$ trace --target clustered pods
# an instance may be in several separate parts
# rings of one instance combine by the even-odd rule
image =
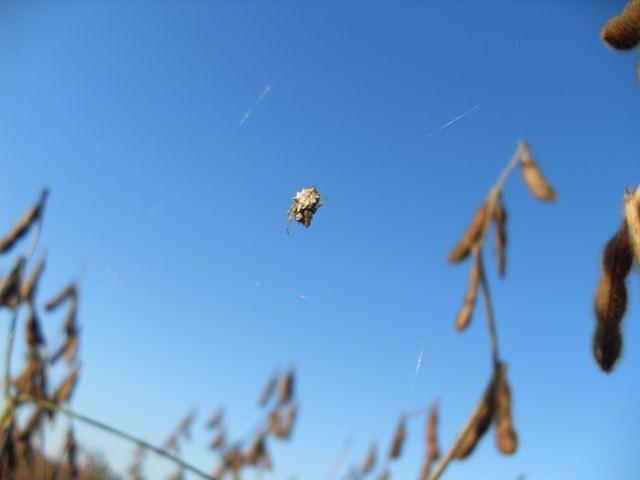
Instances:
[[[502,277],[506,275],[507,257],[507,211],[502,194],[502,185],[506,177],[491,189],[486,199],[476,211],[472,220],[460,239],[449,252],[447,259],[449,263],[456,264],[471,256],[474,260],[469,273],[468,286],[463,302],[455,321],[456,330],[461,331],[467,328],[473,315],[478,289],[482,282],[488,281],[482,268],[482,254],[486,239],[486,233],[492,225],[495,230],[495,247],[496,261],[498,274]],[[511,169],[519,166],[524,183],[535,198],[543,202],[552,202],[558,199],[554,188],[547,181],[538,164],[533,158],[528,142],[519,142],[510,166]],[[507,169],[507,174],[512,170]]]
[[[10,328],[7,369],[7,377],[12,373],[10,362],[15,332],[20,318],[24,318],[26,361],[20,372],[5,385],[6,405],[0,430],[0,478],[13,478],[19,468],[33,464],[35,451],[34,440],[47,418],[52,422],[58,409],[70,401],[79,376],[79,368],[73,354],[68,357],[69,372],[63,375],[63,379],[57,387],[51,389],[48,381],[50,372],[56,362],[56,354],[47,355],[45,349],[48,345],[40,321],[40,315],[36,306],[37,288],[44,269],[44,258],[37,262],[27,278],[25,274],[40,233],[40,228],[48,191],[43,190],[37,203],[27,210],[10,231],[0,239],[0,254],[8,254],[26,237],[33,232],[31,241],[26,254],[18,255],[13,268],[0,279],[0,308],[9,309],[13,318]],[[77,351],[78,333],[75,323],[77,292],[74,288],[72,305],[64,326],[68,337],[58,351],[64,354]],[[78,478],[77,445],[70,429],[64,447],[67,471],[70,478]],[[48,312],[69,299],[67,293],[54,300]],[[19,425],[17,419],[20,414],[25,421]],[[27,310],[25,316],[19,315],[23,307]],[[29,405],[30,412],[23,412],[23,407]],[[73,346],[68,342],[72,336]]]
[[[506,376],[506,364],[501,363],[497,368],[491,381],[477,407],[476,412],[466,430],[461,437],[454,455],[456,459],[463,460],[469,456],[492,425],[495,424],[496,444],[499,451],[506,455],[514,454],[517,449],[517,437],[512,416],[512,400],[511,393]]]
[[[265,471],[273,469],[273,464],[269,451],[269,445],[270,439],[286,440],[290,438],[295,423],[299,405],[294,401],[294,388],[295,380],[293,368],[282,375],[274,375],[269,378],[259,397],[258,402],[261,407],[271,406],[268,412],[264,423],[260,428],[247,448],[242,447],[242,442],[229,444],[227,430],[224,425],[224,410],[217,409],[207,423],[207,428],[214,431],[214,436],[209,445],[211,450],[219,452],[222,458],[222,462],[213,474],[213,478],[220,479],[229,473],[237,477],[245,467],[255,467]]]
[[[494,417],[494,395],[495,379],[493,379],[487,388],[478,406],[478,410],[465,434],[461,438],[457,446],[454,456],[457,460],[462,460],[468,457],[473,451],[478,444],[480,440],[488,430]]]

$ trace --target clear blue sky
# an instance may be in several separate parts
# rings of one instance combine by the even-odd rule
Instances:
[[[618,368],[608,377],[599,372],[591,358],[592,293],[598,278],[600,249],[620,221],[623,188],[640,182],[640,94],[635,79],[635,54],[616,54],[602,46],[597,35],[604,21],[622,8],[623,1],[447,2],[443,1],[158,1],[4,1],[0,7],[0,220],[3,231],[35,200],[42,185],[51,187],[42,246],[50,254],[42,300],[69,279],[81,280],[82,378],[73,407],[160,444],[191,405],[199,407],[201,421],[217,406],[226,404],[232,436],[243,436],[260,416],[255,399],[275,367],[297,366],[300,419],[292,443],[272,447],[276,473],[265,478],[324,479],[346,438],[353,438],[348,464],[360,460],[374,438],[386,449],[399,413],[441,399],[441,443],[448,446],[479,396],[491,370],[483,314],[463,336],[455,333],[452,323],[465,291],[467,267],[448,267],[444,258],[520,139],[526,139],[561,198],[555,206],[536,203],[516,174],[504,192],[510,214],[508,276],[503,282],[490,270],[503,357],[508,361],[521,448],[515,457],[502,458],[488,437],[469,461],[451,466],[447,479],[510,480],[524,472],[530,480],[640,479],[637,450],[640,421],[640,286],[636,274],[629,284],[631,304],[624,328],[626,348]],[[295,227],[287,237],[285,212],[296,189],[315,184],[328,199],[309,230]],[[422,419],[410,424],[405,456],[392,468],[393,478],[416,478],[424,448]],[[81,427],[82,442],[101,451],[120,469],[129,463],[133,446]],[[185,457],[208,471],[216,464],[199,424]],[[154,458],[147,470],[154,479],[173,468]],[[478,104],[474,111],[445,129],[429,134]],[[53,320],[45,328],[54,339],[58,323]],[[416,379],[416,362],[423,348],[422,368]]]

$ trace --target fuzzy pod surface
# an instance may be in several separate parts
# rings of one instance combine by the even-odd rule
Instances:
[[[627,5],[621,14],[610,19],[601,30],[600,36],[602,41],[610,47],[614,49],[623,51],[630,50],[636,47],[640,44],[640,0],[631,0]]]
[[[609,240],[604,249],[602,260],[602,273],[596,290],[594,308],[597,322],[593,342],[593,352],[598,365],[606,372],[610,372],[615,365],[620,355],[622,347],[622,336],[620,330],[620,325],[627,308],[627,297],[626,278],[630,271],[633,261],[633,250],[627,227],[626,220],[617,233]]]

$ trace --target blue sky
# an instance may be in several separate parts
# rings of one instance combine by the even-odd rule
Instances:
[[[386,450],[399,413],[441,400],[441,443],[448,446],[478,398],[491,371],[483,314],[477,314],[469,331],[457,335],[452,325],[464,293],[468,268],[447,266],[445,256],[521,139],[526,139],[560,198],[555,206],[536,203],[515,174],[504,190],[510,216],[507,280],[497,278],[487,251],[502,354],[508,363],[521,449],[509,459],[496,454],[493,438],[486,438],[469,461],[452,465],[446,479],[566,479],[639,478],[636,448],[640,386],[640,287],[636,274],[632,277],[623,358],[612,376],[602,375],[591,358],[592,294],[597,281],[601,248],[620,222],[623,188],[639,183],[640,95],[635,78],[635,54],[617,54],[603,47],[597,35],[604,21],[621,9],[624,2],[266,1],[157,1],[57,2],[6,1],[0,7],[0,93],[1,229],[7,229],[46,184],[51,190],[41,248],[49,254],[42,300],[71,278],[81,283],[82,379],[73,407],[160,444],[189,407],[199,407],[201,421],[220,404],[227,407],[231,436],[242,437],[262,417],[255,400],[273,369],[296,365],[301,413],[292,443],[272,447],[277,472],[264,478],[325,479],[344,442],[353,439],[343,470],[363,457],[372,439]],[[328,199],[308,231],[295,226],[287,237],[285,211],[295,190],[315,184]],[[423,418],[411,422],[405,456],[391,468],[393,478],[415,478],[423,453]],[[101,452],[119,469],[129,464],[133,446],[80,426],[81,442]],[[207,471],[218,462],[205,448],[207,437],[199,425],[184,457]],[[170,466],[154,458],[147,470],[152,479],[173,472]],[[58,325],[53,319],[45,328],[56,339]],[[422,369],[416,378],[416,362],[423,351]],[[472,109],[466,116],[440,130],[447,122]]]

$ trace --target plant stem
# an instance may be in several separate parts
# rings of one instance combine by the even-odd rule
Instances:
[[[173,462],[180,467],[192,473],[201,478],[208,480],[217,480],[216,478],[206,473],[194,466],[187,463],[178,457],[147,442],[128,433],[99,421],[47,401],[38,399],[29,396],[25,396],[21,399],[34,403],[43,409],[60,413],[94,427],[110,433],[124,439],[136,444],[141,445],[160,456],[165,458]]]
[[[481,289],[483,294],[483,298],[486,311],[486,316],[489,340],[492,356],[494,370],[498,368],[500,363],[496,327],[492,303],[490,295],[489,287],[485,272],[483,259],[482,258],[482,252],[480,251],[478,256],[479,274],[479,280]]]
[[[509,176],[513,170],[518,164],[520,160],[521,156],[521,143],[519,143],[516,150],[511,159],[505,167],[501,173],[498,179],[494,185],[492,189],[498,192],[498,193],[502,191],[504,184]]]

